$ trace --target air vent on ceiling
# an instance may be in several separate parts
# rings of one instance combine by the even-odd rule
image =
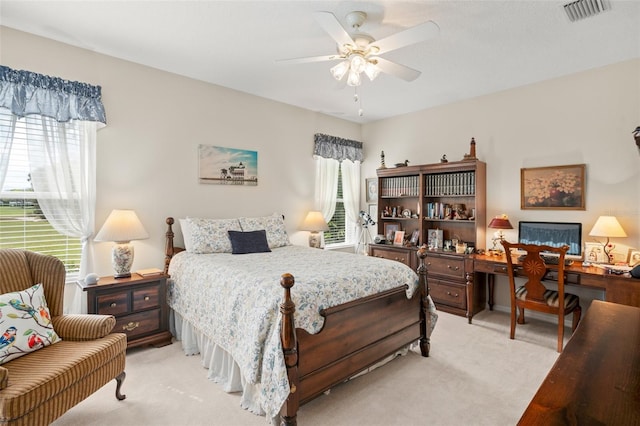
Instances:
[[[608,4],[607,0],[578,0],[565,4],[563,7],[571,22],[573,22],[602,13],[610,8]]]

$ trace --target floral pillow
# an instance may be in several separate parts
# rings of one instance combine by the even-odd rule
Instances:
[[[245,232],[249,231],[264,230],[266,231],[267,239],[270,249],[286,246],[291,244],[289,240],[284,221],[282,215],[275,213],[270,216],[249,218],[241,217],[239,220],[243,231]]]
[[[187,217],[186,221],[190,233],[189,244],[184,244],[192,247],[185,247],[188,252],[193,253],[231,253],[232,249],[228,234],[228,230],[237,231],[242,230],[238,219],[223,219],[191,218]]]
[[[5,363],[11,360],[57,342],[61,340],[54,330],[51,321],[49,309],[45,299],[43,285],[37,284],[23,291],[0,295],[0,343],[0,364]]]

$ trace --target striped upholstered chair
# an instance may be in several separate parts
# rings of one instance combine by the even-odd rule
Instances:
[[[65,268],[61,261],[53,257],[22,250],[2,249],[0,255],[0,363],[0,425],[47,425],[113,379],[117,380],[116,395],[117,399],[125,399],[119,390],[125,377],[126,334],[110,334],[115,324],[113,316],[99,315],[63,315],[63,296],[65,284]],[[15,320],[30,321],[32,316],[44,330],[21,326]],[[26,336],[30,339],[26,345],[15,339]],[[24,348],[32,351],[24,354]]]

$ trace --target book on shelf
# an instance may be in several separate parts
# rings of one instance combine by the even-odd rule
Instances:
[[[147,269],[143,269],[136,271],[136,273],[144,277],[158,275],[163,273],[162,269],[156,268],[149,268]]]

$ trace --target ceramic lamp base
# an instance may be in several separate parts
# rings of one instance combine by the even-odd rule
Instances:
[[[322,240],[321,236],[319,232],[311,232],[309,236],[309,246],[313,248],[321,248],[321,240]]]
[[[116,243],[112,250],[112,266],[115,272],[114,274],[114,278],[127,278],[131,276],[131,272],[130,272],[134,257],[134,247],[128,241],[123,243]]]

